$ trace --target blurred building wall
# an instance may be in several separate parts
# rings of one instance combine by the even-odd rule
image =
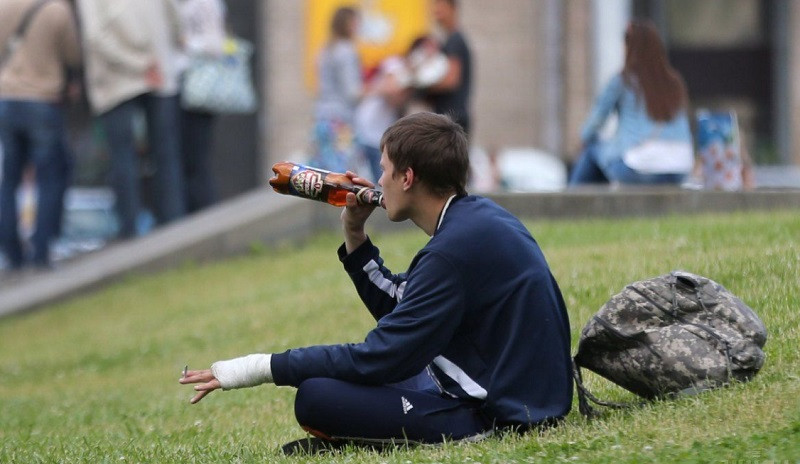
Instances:
[[[600,71],[610,58],[603,58],[601,51],[607,48],[618,51],[622,32],[614,36],[613,28],[624,28],[624,22],[613,26],[621,18],[629,17],[637,3],[629,0],[523,0],[470,0],[460,2],[461,24],[472,50],[474,62],[473,102],[474,125],[473,142],[485,148],[519,146],[531,146],[553,152],[568,161],[575,158],[579,146],[578,132],[600,84]],[[261,125],[263,145],[260,179],[265,181],[274,162],[307,154],[312,115],[313,96],[304,84],[304,1],[261,0],[261,63],[263,106]],[[785,160],[800,164],[800,131],[792,129],[800,125],[800,0],[773,0],[788,3],[787,35],[780,39],[786,48],[786,72],[789,129],[787,153],[782,155]],[[606,8],[618,10],[609,18]]]
[[[539,139],[543,119],[547,117],[539,108],[544,109],[544,105],[533,105],[538,93],[537,85],[544,79],[545,68],[536,64],[543,62],[545,47],[531,47],[530,43],[544,43],[544,30],[536,19],[542,17],[546,2],[520,2],[513,0],[498,0],[494,2],[460,2],[461,14],[461,27],[471,48],[474,74],[472,94],[473,142],[488,147],[507,145],[531,146]]]
[[[262,158],[262,182],[266,181],[273,163],[283,160],[291,160],[300,152],[306,152],[312,120],[312,96],[305,86],[303,74],[304,46],[304,1],[263,0],[262,5],[263,44],[262,53],[266,56],[262,61],[262,74],[266,77],[261,84],[263,97],[264,115],[262,119],[263,137],[266,156]]]
[[[570,32],[564,34],[562,51],[563,61],[563,102],[564,108],[562,136],[563,140],[562,151],[564,159],[571,161],[575,159],[579,153],[580,145],[578,134],[589,109],[596,90],[596,80],[593,75],[594,69],[594,63],[592,50],[593,38],[592,32],[593,16],[590,0],[570,0],[565,3],[564,19],[565,23],[565,30]]]
[[[787,161],[791,161],[795,166],[800,166],[800,2],[793,0],[789,0],[789,24],[787,33],[788,49],[788,65],[789,99],[789,119],[791,123],[788,129],[790,136],[790,146],[791,156],[787,157]]]
[[[508,0],[471,0],[460,2],[461,25],[473,53],[474,73],[472,109],[474,117],[474,143],[484,147],[529,146],[548,149],[560,155],[575,145],[577,129],[592,97],[589,24],[591,0],[540,0],[530,1]],[[312,122],[313,96],[305,86],[303,77],[305,1],[264,0],[262,4],[262,74],[266,80],[261,83],[264,100],[262,128],[265,132],[261,179],[265,178],[274,162],[307,153],[310,127]],[[557,92],[549,91],[552,86],[559,88]]]

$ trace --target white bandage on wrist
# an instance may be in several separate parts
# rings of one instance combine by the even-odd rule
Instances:
[[[255,386],[264,383],[271,383],[273,380],[271,369],[271,354],[251,354],[242,357],[216,362],[212,364],[211,369],[213,375],[220,383],[221,387],[225,390],[242,388]]]

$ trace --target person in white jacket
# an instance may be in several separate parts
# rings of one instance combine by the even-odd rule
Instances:
[[[178,136],[178,109],[179,71],[177,64],[178,49],[182,46],[182,32],[177,7],[173,0],[78,0],[85,54],[87,92],[94,114],[99,117],[108,142],[111,170],[111,181],[115,191],[117,208],[120,218],[120,238],[129,238],[137,235],[137,217],[143,211],[140,189],[140,164],[134,123],[138,113],[143,111],[146,117],[149,151],[155,168],[153,204],[159,224],[184,216],[183,179],[180,161],[180,142]]]

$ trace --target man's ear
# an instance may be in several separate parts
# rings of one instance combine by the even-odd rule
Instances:
[[[415,179],[415,175],[413,169],[409,167],[406,170],[404,174],[403,185],[403,189],[406,191],[410,189],[414,185]]]

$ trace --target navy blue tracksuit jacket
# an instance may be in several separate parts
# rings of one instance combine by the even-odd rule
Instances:
[[[363,343],[317,346],[289,350],[272,356],[272,373],[276,384],[297,386],[306,379],[320,377],[333,378],[359,384],[380,385],[402,381],[427,369],[444,395],[477,402],[486,418],[501,426],[530,425],[565,416],[571,408],[572,394],[569,323],[562,295],[537,243],[519,220],[490,200],[475,196],[455,197],[445,212],[439,227],[427,245],[415,256],[406,273],[393,275],[384,265],[378,250],[369,240],[347,256],[341,246],[339,255],[361,298],[377,321],[377,327],[368,333]]]

